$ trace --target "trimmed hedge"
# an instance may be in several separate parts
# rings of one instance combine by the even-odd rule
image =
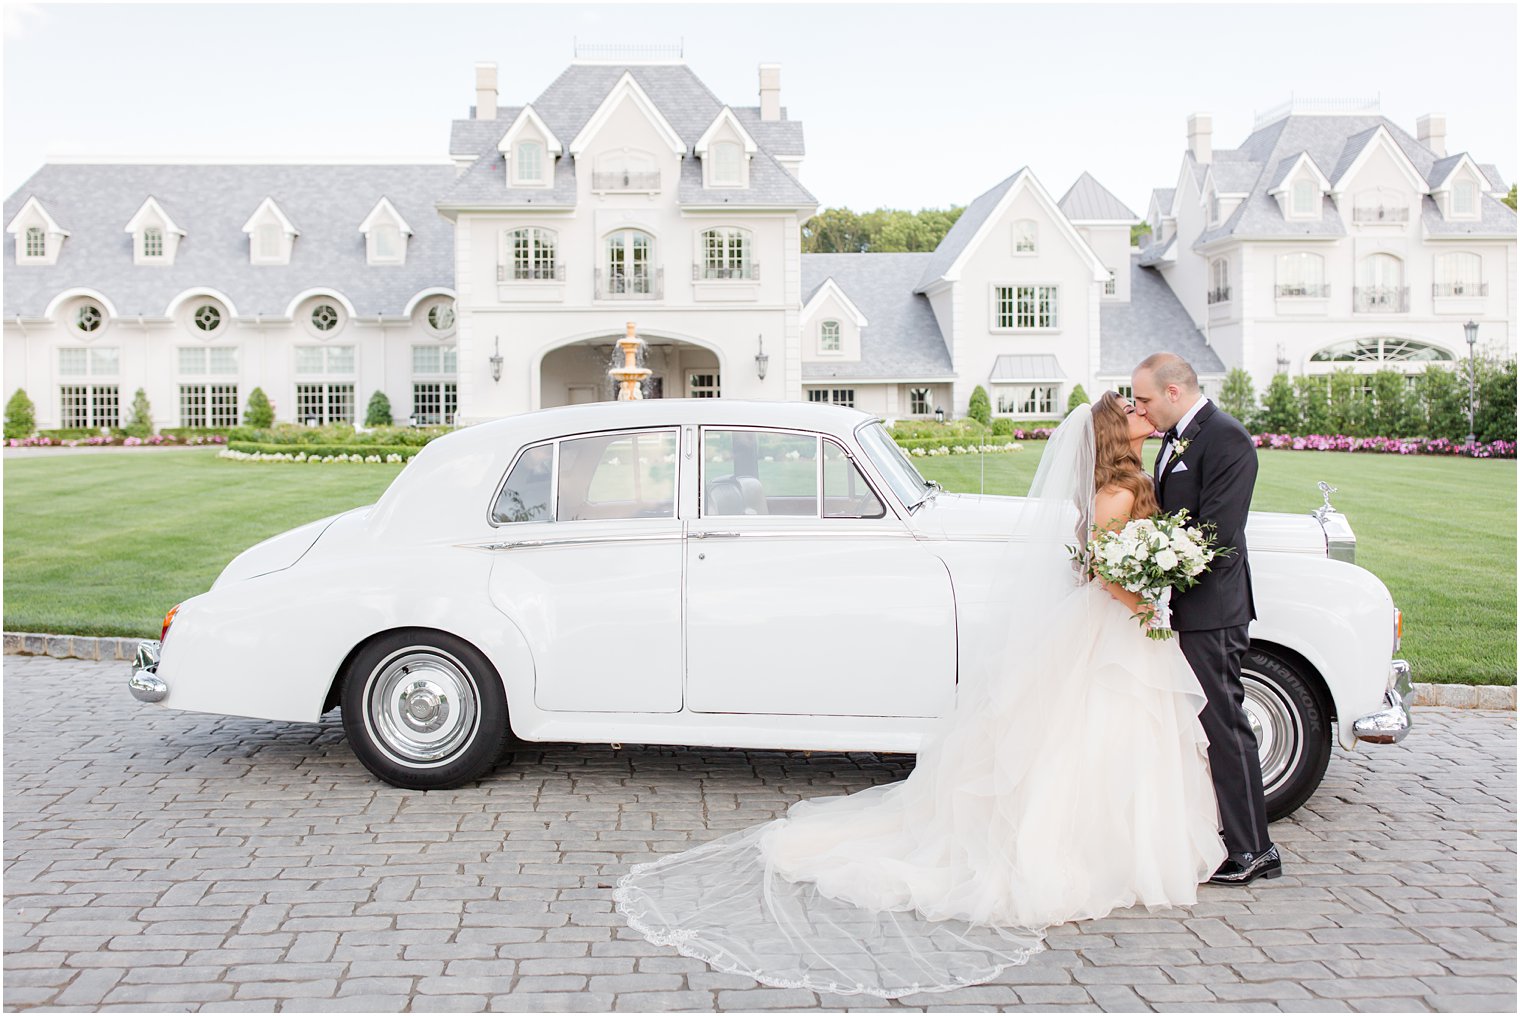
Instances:
[[[422,451],[421,446],[409,445],[343,444],[289,444],[240,441],[228,441],[228,449],[248,454],[304,454],[309,457],[348,455],[358,454],[362,456],[377,455],[383,457],[393,454],[400,455],[404,461]]]

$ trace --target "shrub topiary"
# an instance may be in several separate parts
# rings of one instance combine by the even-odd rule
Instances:
[[[974,390],[970,398],[967,416],[981,423],[985,426],[990,425],[991,419],[991,406],[989,396],[983,387],[978,385]]]
[[[141,438],[145,438],[151,435],[153,431],[151,408],[147,397],[143,388],[139,388],[135,392],[127,424],[122,429],[127,436]]]
[[[1014,431],[1014,425],[1011,419],[1004,417],[999,417],[992,422],[992,434],[995,436],[1002,436],[1011,435]]]
[[[25,439],[35,432],[35,406],[23,389],[18,388],[7,404],[4,422],[4,438],[9,439]]]
[[[275,417],[273,406],[267,396],[260,387],[255,387],[249,395],[243,418],[246,426],[254,428],[267,428],[273,425]]]
[[[1068,399],[1066,410],[1068,416],[1077,406],[1091,402],[1081,384],[1075,385]]]
[[[377,390],[372,395],[368,403],[365,420],[365,427],[389,426],[393,424],[391,406],[389,400],[384,392]]]

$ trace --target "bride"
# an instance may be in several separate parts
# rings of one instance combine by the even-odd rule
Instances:
[[[614,890],[616,908],[648,940],[771,985],[890,997],[984,982],[1043,948],[1044,928],[1139,904],[1158,908],[1196,903],[1196,891],[1225,858],[1199,714],[1206,698],[1175,640],[1151,640],[1136,619],[1138,595],[1081,575],[1071,563],[1070,545],[1085,543],[1093,525],[1113,528],[1159,510],[1140,450],[1153,428],[1112,390],[1092,406],[1078,406],[1051,437],[1014,534],[1001,546],[992,592],[1001,631],[993,645],[961,670],[955,707],[926,733],[909,778],[846,795],[798,802],[782,817],[631,869]]]

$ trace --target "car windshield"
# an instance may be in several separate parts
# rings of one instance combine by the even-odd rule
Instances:
[[[857,435],[863,447],[894,492],[904,505],[911,506],[921,500],[931,485],[920,475],[908,457],[879,421],[873,421],[857,429]]]

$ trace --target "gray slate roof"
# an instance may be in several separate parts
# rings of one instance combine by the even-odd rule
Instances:
[[[996,357],[987,378],[988,382],[1060,380],[1067,377],[1055,356],[1050,354],[1004,354]]]
[[[626,71],[630,74],[680,138],[686,148],[679,184],[679,201],[687,203],[804,207],[818,204],[810,192],[775,160],[774,155],[795,156],[803,154],[801,123],[794,121],[760,121],[757,107],[734,107],[735,116],[754,138],[758,148],[750,165],[749,188],[705,190],[700,185],[700,165],[693,148],[724,106],[686,64],[652,65],[570,64],[530,105],[563,145],[570,145]],[[556,159],[553,188],[507,188],[505,157],[496,148],[522,107],[499,108],[497,120],[454,120],[450,145],[451,154],[477,153],[477,160],[463,173],[441,202],[445,206],[491,207],[572,206],[576,200],[574,159],[564,155]]]
[[[5,200],[6,223],[34,195],[69,235],[55,266],[16,265],[14,243],[4,243],[4,314],[39,317],[56,293],[83,286],[102,292],[122,315],[162,316],[173,298],[191,287],[210,287],[227,294],[239,315],[280,315],[297,294],[316,285],[335,289],[351,301],[360,315],[399,314],[414,294],[430,287],[454,286],[453,226],[434,211],[433,203],[453,182],[455,169],[447,165],[45,165]],[[135,266],[127,222],[150,195],[185,233],[172,266]],[[241,228],[265,198],[271,196],[299,231],[287,266],[250,266],[249,239]],[[360,223],[384,195],[415,232],[408,240],[404,266],[368,266]]]
[[[843,254],[805,254],[801,256],[803,302],[810,300],[830,277],[870,322],[861,334],[861,360],[857,362],[803,362],[804,382],[843,378],[944,378],[954,374],[951,358],[927,298],[913,291],[933,253],[847,253]]]
[[[1473,236],[1514,238],[1516,234],[1516,213],[1502,202],[1487,194],[1479,196],[1481,216],[1478,220],[1450,220],[1443,217],[1434,199],[1428,195],[1424,197],[1421,210],[1422,225],[1429,236]]]
[[[1154,201],[1158,204],[1163,216],[1171,216],[1176,188],[1155,188],[1152,193]]]
[[[1140,218],[1120,200],[1088,173],[1084,171],[1057,204],[1068,220],[1073,222],[1084,221],[1115,221],[1138,222]]]
[[[1003,197],[1021,175],[1029,171],[1024,167],[973,200],[962,213],[933,252],[928,256],[922,276],[918,281],[914,292],[921,292],[946,273],[990,216]]]
[[[1176,246],[1177,235],[1174,231],[1164,244],[1154,242],[1154,234],[1146,234],[1146,242],[1139,255],[1139,264],[1144,267],[1150,267],[1162,261],[1167,259]]]
[[[1171,351],[1183,357],[1201,374],[1224,374],[1225,367],[1217,354],[1207,343],[1167,283],[1156,270],[1140,266],[1138,256],[1131,256],[1131,298],[1129,302],[1106,301],[1100,302],[1100,353],[1098,374],[1127,376],[1140,361],[1155,351]]]

